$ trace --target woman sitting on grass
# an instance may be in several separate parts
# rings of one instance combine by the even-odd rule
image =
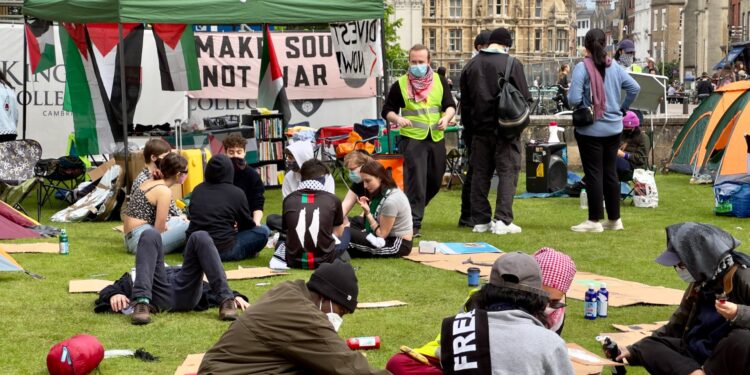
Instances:
[[[145,162],[145,167],[136,177],[133,182],[131,189],[131,194],[137,191],[142,184],[151,179],[156,180],[164,178],[159,166],[162,159],[171,152],[171,147],[169,143],[160,138],[153,138],[148,141],[143,150],[143,154]],[[167,230],[161,233],[165,253],[170,253],[183,247],[186,241],[185,232],[189,223],[182,211],[176,207],[174,199],[171,199],[169,206],[168,217],[166,224]],[[128,235],[129,231],[126,230],[125,239],[126,249],[131,253],[135,253],[135,248],[138,241],[138,237],[142,231],[137,231],[128,239]],[[129,204],[123,208],[122,216],[127,216]]]
[[[364,212],[364,216],[353,219],[351,223],[351,242],[349,248],[349,256],[356,257],[378,256],[376,257],[402,256],[408,254],[412,247],[412,226],[411,209],[407,197],[397,186],[395,182],[382,165],[376,161],[370,160],[361,167],[360,173],[367,195],[357,199]]]
[[[169,221],[170,207],[173,201],[171,186],[177,184],[187,176],[187,162],[185,158],[173,153],[168,153],[163,158],[157,159],[154,163],[160,171],[158,177],[152,176],[133,188],[128,206],[125,210],[123,219],[124,223],[125,242],[127,250],[132,253],[136,253],[139,240],[143,232],[148,229],[155,229],[162,235],[163,251],[167,253],[184,244],[186,224],[170,227],[171,222]],[[182,244],[178,245],[179,241],[175,241],[177,237],[182,237]]]

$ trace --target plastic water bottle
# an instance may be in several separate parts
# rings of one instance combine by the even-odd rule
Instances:
[[[587,193],[585,188],[581,190],[580,195],[580,208],[583,209],[588,209]]]
[[[597,305],[598,317],[603,318],[607,317],[608,313],[608,291],[605,283],[601,283],[597,298]]]
[[[62,255],[68,255],[69,253],[69,249],[68,236],[65,229],[62,229],[59,238],[59,254]]]
[[[556,121],[550,121],[549,126],[548,131],[549,129],[548,143],[560,143],[560,141],[558,135],[558,125]]]
[[[349,338],[346,342],[350,349],[355,350],[366,350],[379,349],[381,343],[380,336],[370,336],[366,337],[357,337]]]
[[[584,305],[584,315],[585,319],[590,320],[595,320],[597,316],[597,293],[594,289],[594,285],[590,283],[588,289],[585,294]]]

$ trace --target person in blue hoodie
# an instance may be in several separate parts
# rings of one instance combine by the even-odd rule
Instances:
[[[234,168],[230,158],[222,153],[211,158],[205,168],[205,181],[197,186],[193,192],[188,211],[190,216],[190,224],[186,232],[187,237],[198,231],[207,231],[216,246],[222,261],[236,261],[256,256],[265,247],[268,236],[268,230],[264,227],[256,225],[249,207],[245,193],[239,188],[233,184],[234,174]]]
[[[585,35],[584,44],[586,56],[583,61],[576,65],[573,72],[571,86],[568,93],[568,102],[573,109],[583,106],[593,107],[594,122],[589,126],[575,126],[575,134],[585,175],[584,179],[588,200],[588,219],[580,224],[570,227],[574,232],[601,232],[605,229],[610,230],[620,230],[624,229],[620,215],[620,185],[616,169],[617,156],[623,125],[622,119],[640,90],[638,83],[618,64],[614,64],[606,52],[606,35],[601,29],[592,29]],[[603,201],[606,205],[608,221],[602,223],[604,216]],[[627,93],[623,101],[620,95],[621,89]]]

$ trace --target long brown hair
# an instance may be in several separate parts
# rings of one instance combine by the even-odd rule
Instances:
[[[367,174],[377,178],[381,180],[381,185],[379,191],[373,195],[376,195],[383,191],[384,187],[388,189],[397,188],[397,185],[390,174],[386,170],[383,165],[378,162],[374,160],[370,160],[363,164],[360,171],[360,174]]]
[[[565,63],[561,65],[560,70],[558,74],[558,81],[560,80],[568,74],[565,73],[565,69],[569,67],[569,64]]]
[[[592,59],[597,69],[602,75],[603,79],[607,61],[606,42],[606,34],[600,29],[595,28],[588,31],[585,36],[584,43],[585,48],[589,51],[591,59]]]
[[[178,173],[183,172],[187,170],[187,160],[182,156],[176,153],[168,153],[164,158],[156,160],[156,164],[165,179],[177,176]]]

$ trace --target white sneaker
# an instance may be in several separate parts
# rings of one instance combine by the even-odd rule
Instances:
[[[575,232],[597,232],[595,233],[603,232],[603,227],[601,223],[587,220],[580,224],[571,227],[571,230]]]
[[[476,224],[473,228],[472,232],[479,233],[483,233],[489,231],[487,230],[492,230],[493,224],[491,221],[490,223],[482,224]]]
[[[522,228],[513,223],[511,223],[507,225],[508,233],[513,234],[521,233],[522,232]]]
[[[616,220],[609,220],[605,221],[602,225],[603,229],[608,230],[623,230],[624,228],[621,218]]]
[[[491,228],[493,234],[501,235],[508,234],[509,232],[508,226],[501,221],[495,221],[492,226],[492,230]]]

